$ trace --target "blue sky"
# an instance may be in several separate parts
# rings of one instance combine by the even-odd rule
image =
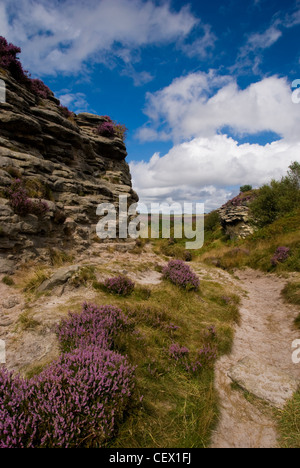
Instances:
[[[251,183],[255,187],[284,174],[292,161],[300,159],[300,106],[292,102],[292,82],[300,77],[300,1],[294,0],[209,0],[178,1],[132,0],[17,0],[0,0],[0,34],[22,48],[21,61],[34,77],[40,77],[69,108],[77,113],[83,111],[109,116],[128,127],[127,150],[134,186],[143,202],[204,202],[206,211],[217,208],[229,198],[237,194],[240,185]]]

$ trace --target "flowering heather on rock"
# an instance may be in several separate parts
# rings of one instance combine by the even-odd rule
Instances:
[[[49,208],[46,202],[40,200],[34,201],[28,198],[27,192],[23,185],[22,181],[19,179],[17,179],[12,182],[10,187],[6,191],[6,195],[9,199],[12,207],[15,213],[21,216],[25,216],[28,214],[34,214],[39,217],[43,217],[49,210]]]
[[[49,98],[51,95],[52,94],[50,90],[41,80],[37,79],[31,79],[30,82],[30,87],[33,93],[40,97],[40,98],[45,99]]]
[[[38,376],[27,382],[19,377],[15,377],[4,369],[0,369],[0,448],[58,448],[99,447],[114,434],[125,410],[129,403],[135,388],[134,368],[128,364],[126,358],[110,350],[105,350],[91,346],[86,348],[81,348],[63,355],[49,366]]]
[[[59,108],[63,116],[68,119],[69,118],[73,117],[74,115],[74,113],[72,112],[65,106],[60,105]]]
[[[56,330],[62,351],[67,352],[73,349],[81,347],[86,347],[92,345],[105,349],[111,349],[119,333],[129,328],[128,320],[121,310],[116,307],[107,305],[99,307],[95,305],[85,303],[81,313],[72,313],[58,325]]]
[[[98,135],[109,138],[113,138],[115,135],[115,131],[114,126],[112,122],[103,122],[103,123],[99,125],[95,131]]]
[[[24,71],[21,63],[17,56],[17,54],[21,53],[21,49],[13,44],[7,42],[7,40],[2,36],[0,36],[0,67],[7,69],[16,80],[20,82],[26,82],[29,80],[27,76],[27,72]]]
[[[283,247],[278,247],[274,255],[271,260],[271,262],[272,266],[276,267],[278,263],[282,263],[286,261],[288,258],[290,254],[290,248],[289,248],[282,246]]]
[[[250,201],[254,200],[255,196],[254,194],[250,194],[246,195],[244,193],[240,193],[240,194],[227,202],[223,207],[227,207],[234,206],[234,207],[239,206],[243,206],[248,205]]]
[[[103,116],[103,117],[106,121],[100,124],[94,131],[97,134],[108,138],[112,138],[117,137],[125,141],[127,133],[128,130],[126,126],[122,124],[120,124],[114,121],[108,116]]]
[[[114,294],[125,296],[129,295],[133,292],[135,285],[129,278],[119,275],[121,276],[106,279],[104,283],[105,288],[110,292]]]
[[[163,270],[163,278],[170,280],[173,283],[185,289],[190,290],[198,290],[200,285],[199,279],[197,276],[190,268],[186,263],[181,260],[171,260],[168,264]]]
[[[17,55],[21,53],[21,49],[8,42],[3,36],[0,36],[0,67],[1,67],[9,71],[15,80],[21,83],[26,85],[35,95],[41,98],[46,99],[50,97],[52,93],[48,87],[41,80],[37,79],[31,79],[28,74],[28,72],[24,70],[20,61]]]

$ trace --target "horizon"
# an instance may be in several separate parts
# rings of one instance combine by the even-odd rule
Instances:
[[[250,183],[254,188],[285,175],[291,162],[300,160],[300,109],[299,100],[292,97],[300,82],[300,56],[297,44],[300,27],[300,0],[282,2],[266,0],[232,0],[225,5],[217,0],[207,3],[193,0],[188,2],[137,0],[88,0],[82,5],[70,0],[47,2],[43,0],[4,0],[0,6],[0,34],[23,50],[19,58],[33,76],[41,79],[49,86],[64,105],[76,113],[85,112],[106,115],[129,128],[126,144],[134,188],[139,195],[141,203],[204,203],[207,213],[219,207],[239,193],[239,186]]]

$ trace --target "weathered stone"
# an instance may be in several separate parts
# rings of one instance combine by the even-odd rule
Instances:
[[[58,286],[60,286],[64,284],[79,270],[80,266],[78,265],[74,265],[72,266],[71,266],[59,268],[51,278],[46,280],[42,283],[38,289],[38,292],[44,292],[48,290],[50,290]]]
[[[44,257],[49,248],[81,250],[90,246],[96,233],[95,227],[99,219],[96,214],[97,206],[102,203],[118,203],[118,196],[123,193],[128,194],[128,202],[133,203],[139,200],[132,188],[131,177],[129,167],[125,160],[127,153],[123,141],[118,138],[105,138],[96,134],[95,128],[106,119],[100,116],[84,113],[67,118],[63,113],[59,101],[52,96],[48,99],[40,101],[30,90],[0,70],[0,78],[6,82],[7,102],[0,105],[0,251],[6,256],[13,252],[16,258],[27,260],[37,256]],[[27,215],[22,217],[14,213],[7,199],[1,198],[15,178],[21,178],[25,185],[33,188],[33,197],[45,199],[49,209],[44,216]],[[10,270],[9,263],[7,269],[0,261],[0,271]]]
[[[2,303],[2,307],[5,309],[9,309],[13,308],[20,303],[20,299],[19,301],[18,297],[11,297]]]
[[[282,408],[288,399],[290,399],[297,390],[299,383],[291,377],[278,369],[271,366],[259,360],[256,360],[246,357],[230,369],[229,377],[241,387],[245,390],[259,398],[265,400],[275,407]]]
[[[250,218],[249,207],[246,205],[234,206],[229,203],[225,205],[218,210],[220,216],[220,220],[223,227],[225,231],[232,239],[237,238],[245,238],[254,233],[254,229],[250,222]]]

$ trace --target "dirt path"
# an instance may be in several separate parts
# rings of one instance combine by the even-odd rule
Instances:
[[[247,359],[262,369],[273,369],[277,372],[282,372],[289,378],[298,380],[300,376],[300,365],[292,364],[292,341],[300,338],[300,332],[293,327],[293,321],[299,312],[292,306],[285,304],[280,294],[287,281],[274,275],[267,275],[253,270],[237,271],[238,283],[247,293],[243,298],[241,306],[241,324],[237,326],[234,344],[231,355],[222,358],[217,362],[216,377],[216,386],[220,396],[221,406],[221,416],[219,424],[213,436],[212,448],[273,448],[277,446],[277,435],[275,423],[268,412],[264,411],[258,406],[253,404],[246,400],[242,392],[232,388],[232,381],[228,375],[240,360]],[[272,381],[267,382],[272,393],[272,386],[277,383]],[[257,380],[264,377],[262,375],[258,375]],[[251,374],[251,366],[248,373]]]

